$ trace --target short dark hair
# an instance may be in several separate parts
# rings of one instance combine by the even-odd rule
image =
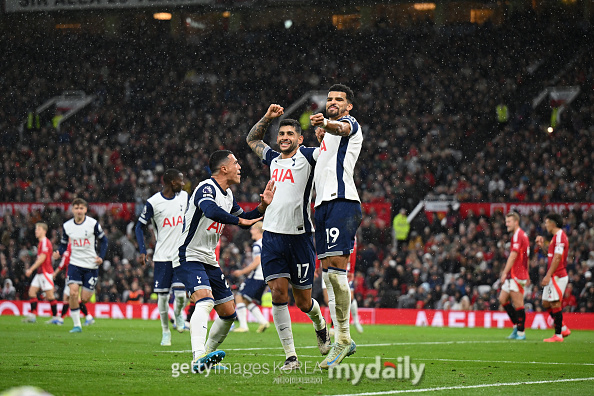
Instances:
[[[349,103],[354,103],[354,94],[352,90],[347,86],[343,84],[334,84],[329,88],[328,92],[335,91],[339,92],[343,92],[346,94],[346,98]]]
[[[545,216],[545,219],[548,219],[556,224],[557,228],[562,228],[563,226],[563,220],[561,215],[557,213],[551,212]]]
[[[179,170],[172,168],[170,168],[165,171],[163,175],[163,183],[167,185],[171,183],[178,177],[181,172]]]
[[[209,165],[208,163],[212,175],[218,172],[223,163],[225,163],[229,156],[233,154],[230,150],[218,150],[211,154],[209,161]]]
[[[290,119],[286,118],[288,119],[283,119],[279,124],[279,129],[283,126],[290,126],[294,127],[296,133],[298,134],[302,134],[302,129],[300,124],[297,120],[293,119]]]
[[[72,202],[72,206],[81,205],[82,205],[88,208],[88,204],[87,201],[81,198],[75,198]]]

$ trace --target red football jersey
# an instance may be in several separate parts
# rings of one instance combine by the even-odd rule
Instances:
[[[558,266],[553,275],[559,277],[563,277],[567,276],[566,266],[569,247],[568,239],[564,231],[560,229],[554,236],[549,245],[548,254],[548,264],[547,269],[549,268],[553,260],[554,254],[561,254],[561,260]]]
[[[52,258],[51,257],[53,252],[52,245],[50,241],[47,237],[40,240],[38,245],[37,252],[38,256],[42,254],[46,255],[44,262],[37,268],[37,273],[40,274],[44,273],[48,274],[52,274],[53,272]]]
[[[69,264],[71,252],[71,245],[72,244],[68,243],[67,248],[63,255],[62,254],[62,259],[58,267],[59,270],[66,270]]]
[[[529,244],[529,240],[524,231],[520,227],[514,234],[512,238],[511,245],[511,252],[517,252],[517,256],[511,269],[511,277],[521,280],[526,280],[529,278],[528,271]]]

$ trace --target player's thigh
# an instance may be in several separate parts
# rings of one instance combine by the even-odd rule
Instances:
[[[315,250],[313,240],[313,236],[308,233],[303,234],[287,236],[287,247],[288,245],[287,260],[289,261],[290,279],[293,289],[312,289],[315,271]]]
[[[233,300],[219,304],[215,305],[215,310],[219,316],[219,317],[224,318],[228,318],[232,316],[235,312],[235,304]]]
[[[329,255],[322,259],[321,262],[324,269],[333,268],[338,268],[344,270],[346,270],[348,266],[350,259],[350,255],[337,254],[335,255]],[[328,253],[331,254],[333,253]]]
[[[286,256],[288,248],[285,245],[285,240],[282,235],[265,231],[263,235],[261,261],[262,270],[265,281],[270,284],[270,281],[281,278],[290,278],[290,272],[289,263]]]
[[[229,285],[220,267],[216,267],[208,265],[204,265],[205,270],[209,280],[215,306],[229,302],[234,306],[234,297],[229,287]]]
[[[37,277],[37,275],[36,275],[29,288],[29,297],[34,298],[36,297],[40,289],[40,286],[36,286],[38,285],[34,284],[35,280]]]
[[[191,297],[191,301],[195,302],[203,298],[212,297],[212,291],[209,277],[206,272],[204,264],[199,262],[185,262],[176,268],[176,274],[181,279],[185,286],[186,290]]]
[[[272,297],[272,301],[277,304],[287,303],[289,299],[288,294],[289,277],[283,277],[281,278],[276,278],[272,279],[267,282],[270,288]]]
[[[91,295],[94,293],[95,289],[98,279],[98,269],[85,269],[83,273],[83,280],[82,284],[83,294],[84,295],[85,291],[90,293]]]
[[[164,262],[154,262],[154,278],[153,287],[155,293],[165,293],[169,292],[172,284],[174,273],[171,260]]]
[[[316,220],[316,246],[318,254],[318,258],[322,259],[331,256],[346,256],[347,260],[354,247],[356,232],[361,222],[362,216],[360,203],[353,201],[332,201],[321,205],[325,209],[320,215],[324,215],[324,219]]]
[[[39,290],[43,289],[42,288],[42,278],[40,274],[36,273],[33,277],[33,278],[30,285],[29,291],[30,291],[29,295],[32,296],[31,291],[31,289],[34,289],[36,294]]]
[[[524,297],[523,293],[519,292],[511,292],[510,295],[512,303],[514,307],[514,308],[519,309],[524,306]]]

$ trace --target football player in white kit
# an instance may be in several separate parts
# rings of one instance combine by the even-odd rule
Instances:
[[[171,346],[171,333],[169,329],[169,293],[172,288],[175,296],[174,309],[175,322],[178,332],[183,332],[185,328],[185,322],[182,311],[186,304],[185,286],[177,277],[173,268],[173,260],[177,259],[178,249],[183,226],[183,218],[187,207],[188,197],[187,192],[182,190],[184,183],[184,175],[177,169],[167,169],[163,175],[163,190],[150,197],[147,201],[135,227],[135,231],[140,253],[140,258],[143,264],[148,264],[147,252],[144,241],[144,228],[151,222],[154,228],[157,240],[153,255],[154,269],[154,292],[158,294],[158,307],[161,321],[162,331],[161,346]]]
[[[343,359],[351,353],[355,345],[351,338],[349,325],[351,296],[347,274],[347,267],[354,245],[356,231],[361,222],[362,216],[360,200],[353,177],[355,165],[362,147],[363,137],[360,125],[349,113],[353,107],[354,94],[350,88],[341,84],[335,84],[329,88],[326,105],[326,117],[321,113],[310,116],[311,125],[317,128],[316,135],[321,144],[314,175],[314,183],[316,191],[315,210],[316,236],[316,249],[323,268],[323,278],[326,285],[329,299],[335,301],[337,321],[335,325],[336,333],[336,342],[325,360],[319,366],[324,369],[340,364]]]
[[[218,264],[215,251],[225,224],[232,224],[247,228],[259,221],[274,197],[274,181],[269,181],[261,197],[261,201],[257,208],[250,212],[245,213],[235,200],[230,185],[239,184],[241,177],[241,167],[233,153],[227,150],[219,150],[210,155],[209,166],[212,172],[211,178],[202,181],[195,189],[188,203],[188,208],[184,217],[184,224],[179,251],[179,262],[173,262],[174,267],[179,266],[178,273],[195,305],[195,309],[190,321],[191,344],[193,356],[192,371],[202,373],[216,365],[215,370],[225,368],[217,364],[225,357],[225,352],[216,350],[226,337],[236,317],[234,298],[227,282]],[[210,313],[214,307],[218,315],[210,330],[208,340],[206,342],[207,325]]]
[[[312,288],[315,269],[315,249],[313,239],[314,228],[311,219],[311,206],[313,173],[319,148],[301,146],[303,139],[301,127],[298,121],[286,118],[280,122],[277,137],[280,153],[271,149],[262,139],[271,122],[283,114],[285,110],[280,105],[271,104],[263,118],[253,126],[246,139],[249,146],[261,159],[263,163],[270,166],[271,178],[276,184],[275,198],[268,208],[263,224],[262,267],[265,279],[271,289],[272,297],[272,313],[275,325],[286,355],[286,360],[281,369],[286,370],[298,369],[300,365],[296,355],[288,306],[289,299],[288,287],[291,282],[296,305],[312,319],[318,342],[318,346],[322,356],[330,351],[330,338],[326,323],[321,313],[318,302],[312,298]]]
[[[73,322],[73,329],[69,332],[74,333],[82,332],[79,304],[79,289],[82,285],[81,302],[86,304],[93,294],[98,278],[98,265],[102,263],[108,248],[108,239],[97,220],[86,215],[88,208],[88,203],[83,199],[77,198],[72,201],[72,210],[74,217],[63,224],[63,230],[59,248],[53,255],[53,259],[57,260],[66,250],[70,241],[71,247],[71,253],[66,282],[70,291],[70,309]],[[96,241],[100,242],[98,255],[96,249]]]

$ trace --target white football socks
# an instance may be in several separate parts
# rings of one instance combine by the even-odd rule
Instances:
[[[206,344],[206,353],[212,352],[218,349],[218,348],[223,342],[227,336],[232,325],[237,316],[234,312],[233,314],[227,317],[217,317],[211,327]]]
[[[191,318],[190,325],[191,346],[194,360],[205,353],[205,346],[207,331],[207,326],[210,313],[214,306],[214,300],[211,298],[204,298],[195,303],[195,310]]]
[[[164,333],[169,332],[169,321],[168,312],[169,306],[168,302],[169,298],[169,293],[158,293],[158,309],[160,316],[162,329]]]
[[[78,308],[76,309],[71,309],[71,311],[70,313],[73,320],[73,326],[76,327],[81,327],[80,314],[80,309]]]
[[[350,305],[351,314],[353,319],[353,323],[359,323],[358,306],[357,300],[354,298],[353,298]]]
[[[328,271],[323,271],[323,280],[326,286],[328,297],[328,305],[331,317],[332,322],[335,327],[337,323],[336,312],[335,296],[334,291],[329,279]]]
[[[264,318],[264,317],[259,307],[255,303],[251,302],[247,307],[254,317],[259,324],[265,324],[269,322]]]
[[[247,329],[248,328],[247,321],[247,311],[245,303],[238,303],[236,307],[236,308],[237,317],[239,322],[239,327]]]
[[[351,345],[350,328],[349,324],[350,318],[350,307],[351,303],[350,298],[351,297],[346,270],[330,267],[328,270],[328,276],[334,293],[336,312],[335,334],[336,342],[345,345]],[[328,292],[330,289],[328,286]]]
[[[287,358],[296,355],[291,325],[291,320],[288,308],[288,304],[286,303],[278,305],[273,302],[272,312],[274,323]]]
[[[317,331],[324,329],[326,327],[326,323],[324,319],[320,309],[319,304],[316,300],[312,298],[312,306],[310,310],[306,313],[313,323],[314,329]]]
[[[183,290],[176,289],[175,291],[174,289],[174,315],[176,319],[180,314],[185,306],[186,306],[187,302],[186,292]],[[178,322],[175,326],[179,326]],[[183,322],[182,325],[184,325]]]

